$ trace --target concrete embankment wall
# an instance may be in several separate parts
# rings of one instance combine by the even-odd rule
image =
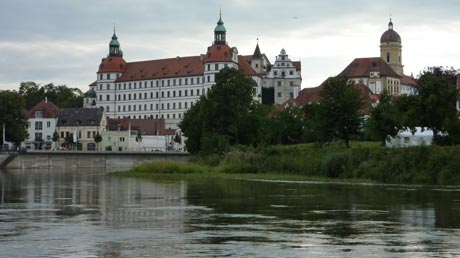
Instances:
[[[117,152],[72,152],[65,151],[61,152],[33,152],[21,153],[6,165],[6,169],[41,169],[64,168],[104,168],[126,170],[143,163],[168,160],[169,161],[183,163],[188,162],[190,155],[187,153],[161,152],[157,153],[135,152],[131,153]]]

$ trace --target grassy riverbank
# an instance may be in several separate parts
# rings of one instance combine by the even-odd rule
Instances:
[[[378,143],[355,143],[348,149],[338,143],[323,147],[313,144],[308,144],[288,146],[272,146],[258,149],[244,148],[230,152],[223,157],[208,157],[204,159],[198,159],[192,164],[185,164],[159,163],[142,165],[128,172],[129,175],[145,176],[152,173],[156,174],[163,173],[202,174],[206,176],[212,175],[221,177],[238,174],[239,177],[264,179],[285,180],[322,180],[361,182],[396,183],[411,184],[435,184],[439,185],[460,184],[460,146],[447,147],[429,146],[406,148],[386,148],[378,146]]]

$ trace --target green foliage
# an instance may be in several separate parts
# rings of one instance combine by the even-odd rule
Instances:
[[[226,151],[230,145],[240,144],[250,144],[257,142],[254,138],[254,132],[258,131],[256,120],[252,119],[255,108],[253,101],[252,80],[240,71],[232,68],[224,68],[216,76],[215,84],[208,93],[207,96],[202,96],[200,99],[190,110],[185,113],[182,121],[179,125],[183,133],[187,138],[186,143],[188,151],[192,153],[222,153]]]
[[[61,85],[57,86],[51,83],[44,86],[39,85],[34,82],[21,82],[19,89],[19,93],[24,97],[25,101],[25,108],[28,110],[38,103],[42,100],[46,98],[60,108],[82,107],[83,102],[83,98],[81,90],[77,88],[70,88],[65,85]]]
[[[59,141],[59,137],[60,138],[58,133],[56,130],[53,134],[52,139],[53,142],[55,142]]]
[[[418,94],[420,101],[421,126],[432,129],[436,139],[438,132],[447,132],[447,124],[451,121],[459,120],[456,108],[456,103],[458,99],[458,92],[456,88],[456,70],[452,68],[448,69],[441,67],[431,67],[424,70],[420,76],[418,82],[420,86]]]
[[[370,118],[366,122],[366,130],[370,135],[372,139],[381,141],[382,145],[385,145],[388,136],[394,137],[398,132],[401,128],[400,122],[397,115],[397,111],[391,100],[391,95],[385,90],[380,97],[378,105],[370,110]]]
[[[99,133],[98,131],[94,137],[94,141],[97,143],[100,143],[102,141],[102,137]]]
[[[0,131],[4,130],[3,129],[3,124],[5,124],[5,139],[1,139],[2,143],[4,140],[18,144],[26,139],[28,135],[27,130],[27,118],[24,112],[25,104],[24,98],[19,94],[15,92],[9,91],[0,91]],[[0,135],[0,138],[3,138],[3,131]]]
[[[363,106],[363,102],[360,90],[352,86],[354,84],[345,77],[335,77],[327,80],[320,94],[321,98],[319,105],[317,109],[315,121],[316,133],[321,141],[326,141],[330,142],[336,139],[341,139],[345,141],[347,148],[351,137],[360,133],[362,121],[362,116],[358,113]]]
[[[183,174],[198,173],[204,173],[209,172],[209,167],[193,164],[184,164],[168,161],[157,161],[159,162],[148,163],[142,164],[131,170],[127,173],[136,174],[164,174],[179,173]]]

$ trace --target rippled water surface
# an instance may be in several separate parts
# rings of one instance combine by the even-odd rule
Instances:
[[[428,187],[278,182],[231,179],[193,179],[165,178],[146,180],[110,176],[98,171],[5,171],[0,174],[1,194],[0,217],[0,257],[456,257],[460,256],[460,187]]]

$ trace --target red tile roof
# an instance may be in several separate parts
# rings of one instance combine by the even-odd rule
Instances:
[[[239,69],[243,71],[243,73],[249,76],[258,76],[259,74],[254,71],[250,64],[250,62],[252,58],[252,56],[246,56],[238,55],[238,57]]]
[[[301,71],[301,62],[299,61],[293,61],[292,63],[296,69],[296,71]]]
[[[209,49],[207,51],[207,52],[204,58],[204,63],[213,62],[232,62],[232,53],[233,51],[228,45],[224,44],[215,44],[207,48]]]
[[[338,75],[342,76],[346,76],[351,78],[364,77],[369,77],[371,71],[375,71],[380,72],[380,76],[388,76],[397,78],[401,77],[382,59],[379,57],[374,57],[370,58],[356,58]]]
[[[117,131],[119,126],[121,131],[125,131],[129,129],[129,126],[131,126],[131,130],[141,130],[142,134],[147,135],[171,135],[175,135],[175,130],[172,130],[173,132],[172,134],[170,129],[165,129],[165,119],[108,119],[107,124],[107,130],[112,131]]]
[[[412,76],[403,75],[401,79],[401,84],[403,85],[416,86],[418,85],[414,78],[410,77]]]
[[[29,118],[35,118],[35,112],[38,111],[43,111],[43,118],[57,118],[59,115],[59,108],[51,102],[50,101],[42,100],[28,111],[26,112],[26,116]]]
[[[320,101],[321,97],[320,94],[323,89],[325,84],[326,84],[327,80],[319,86],[311,88],[305,88],[300,91],[298,97],[295,99],[290,99],[283,103],[282,106],[291,105],[295,103],[296,105],[301,106],[307,105],[316,102]],[[371,90],[367,86],[362,83],[359,83],[352,86],[359,89],[364,102],[364,106],[360,112],[364,114],[367,114],[371,107],[371,104],[375,102],[376,96],[372,95]]]
[[[142,61],[128,63],[124,73],[117,81],[119,82],[137,80],[157,79],[164,78],[170,78],[192,76],[202,76],[204,72],[203,68],[203,64],[199,56],[192,56],[188,57],[180,57],[165,59]]]
[[[125,60],[122,57],[115,56],[111,57],[103,58],[99,67],[98,73],[111,72],[122,72],[126,69],[126,64]]]

